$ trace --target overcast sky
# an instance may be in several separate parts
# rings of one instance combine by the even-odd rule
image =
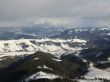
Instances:
[[[75,26],[110,26],[110,0],[0,0],[0,26],[17,26],[22,25],[39,24],[44,24],[59,25]]]

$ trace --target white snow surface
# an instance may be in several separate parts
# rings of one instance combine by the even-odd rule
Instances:
[[[34,58],[34,60],[38,60],[40,58]]]
[[[38,72],[30,76],[26,79],[24,80],[27,82],[32,80],[43,79],[48,79],[53,80],[51,79],[61,78],[61,76],[53,74],[47,73],[41,71],[39,72]]]
[[[86,40],[78,39],[66,39],[68,40],[62,39],[52,39],[46,38],[44,39],[26,39],[10,40],[1,40],[0,43],[0,58],[7,56],[18,56],[26,54],[29,55],[27,54],[32,54],[38,51],[42,51],[45,52],[50,53],[56,56],[56,57],[60,57],[62,54],[70,52],[73,53],[77,51],[78,51],[82,50],[81,46],[70,47],[67,43],[71,43],[72,41],[73,45],[75,43],[79,43],[81,45],[86,45],[87,40],[86,42]],[[56,45],[57,43],[61,45]]]
[[[87,79],[93,79],[98,78],[102,78],[110,80],[110,72],[109,72],[105,70],[103,70],[96,68],[91,64],[89,70],[89,71],[84,77]]]
[[[61,62],[63,60],[57,59],[52,58],[52,60],[59,62]]]
[[[43,66],[39,66],[36,68],[43,69],[47,69],[52,70],[54,69],[47,67],[49,66],[44,65]]]
[[[78,80],[78,82],[102,82],[104,81],[98,80],[94,80],[86,79],[84,80]]]

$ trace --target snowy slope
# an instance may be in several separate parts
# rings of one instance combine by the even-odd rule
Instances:
[[[33,76],[28,77],[25,81],[27,82],[31,80],[43,79],[46,78],[44,79],[49,79],[62,78],[60,76],[48,73],[46,73],[41,71],[37,73],[32,75]]]
[[[88,79],[84,80],[78,80],[78,82],[104,82],[100,80],[89,80],[91,79],[87,80]]]
[[[89,70],[89,71],[84,77],[87,79],[91,79],[100,78],[104,79],[102,78],[110,80],[110,72],[109,72],[105,70],[103,70],[93,67],[93,65],[91,63]]]
[[[87,46],[86,45],[87,40],[86,42],[86,40],[78,39],[66,39],[68,40],[62,39],[52,39],[46,38],[48,39],[26,39],[14,40],[10,40],[0,41],[0,58],[4,57],[5,56],[14,56],[18,55],[16,56],[27,54],[31,54],[36,52],[37,51],[41,51],[50,53],[58,57],[63,54],[66,53],[70,52],[73,53],[77,51],[79,51],[83,49],[83,48],[87,48],[83,46]],[[75,44],[80,44],[73,47],[68,44],[70,43]],[[83,47],[82,49],[82,45]]]

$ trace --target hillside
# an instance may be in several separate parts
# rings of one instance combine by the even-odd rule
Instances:
[[[52,79],[53,81],[53,79],[57,81],[58,80],[60,82],[64,81],[65,82],[74,82],[70,79],[76,78],[74,77],[78,77],[82,74],[84,74],[84,71],[87,71],[87,69],[83,69],[87,67],[87,64],[83,62],[83,61],[79,59],[78,61],[72,62],[66,59],[61,60],[48,53],[44,53],[39,51],[39,52],[36,53],[32,55],[28,56],[27,56],[23,59],[21,59],[11,64],[7,67],[1,69],[0,72],[0,81],[3,82],[23,82],[21,81],[28,82],[34,82],[38,80],[39,81],[41,79],[48,79],[46,80]],[[44,80],[43,82],[48,82]],[[66,79],[66,81],[63,80]]]

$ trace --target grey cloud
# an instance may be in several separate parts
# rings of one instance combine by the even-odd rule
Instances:
[[[88,26],[91,25],[109,25],[110,19],[110,0],[0,0],[0,26],[11,25],[20,25],[24,24],[35,23],[37,20],[38,22],[42,21],[38,19],[42,19],[40,18],[49,20],[48,22],[50,23],[50,20],[48,19],[55,19],[55,22],[58,21],[56,22],[60,21],[61,23],[61,19],[62,19],[71,23],[67,23],[72,25],[70,26],[88,25]]]

